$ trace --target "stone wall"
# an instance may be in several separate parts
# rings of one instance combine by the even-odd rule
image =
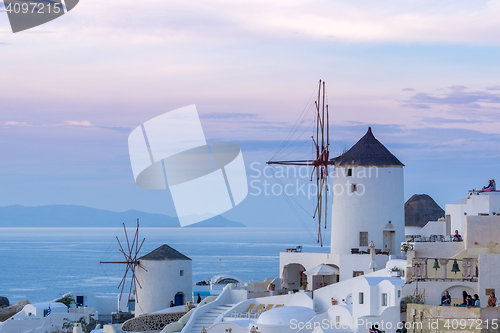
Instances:
[[[122,326],[122,330],[127,331],[137,332],[152,331],[161,331],[166,325],[171,323],[176,322],[183,316],[188,312],[182,311],[184,312],[167,313],[155,314],[143,315],[126,321]]]
[[[488,308],[470,308],[426,305],[416,304],[408,304],[407,313],[407,324],[408,332],[416,332],[461,333],[495,333],[500,331],[500,307]]]

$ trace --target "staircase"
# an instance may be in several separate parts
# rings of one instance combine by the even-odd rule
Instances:
[[[206,329],[213,324],[217,317],[221,315],[221,314],[229,309],[235,305],[233,304],[226,304],[217,306],[195,318],[193,318],[194,322],[189,331],[182,330],[182,333],[200,333],[203,327]]]

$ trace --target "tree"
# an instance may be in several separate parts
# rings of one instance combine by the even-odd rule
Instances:
[[[59,302],[64,304],[69,308],[71,304],[76,304],[76,302],[73,296],[69,295],[67,295],[57,300],[56,302]]]

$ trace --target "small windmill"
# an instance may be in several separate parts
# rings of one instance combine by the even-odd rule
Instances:
[[[130,301],[131,296],[133,287],[136,281],[138,286],[142,289],[142,287],[136,276],[136,268],[139,267],[144,270],[147,271],[143,266],[141,266],[137,257],[140,251],[145,240],[144,237],[142,241],[139,246],[139,219],[137,219],[137,224],[134,236],[131,242],[130,242],[124,222],[123,226],[127,243],[127,252],[126,252],[117,235],[116,238],[120,247],[119,251],[124,255],[125,261],[120,261],[108,262],[100,261],[100,264],[126,264],[126,269],[123,277],[118,287],[119,290],[121,286],[120,299],[121,300],[127,276],[130,271],[131,277],[130,289],[129,291],[128,300]]]

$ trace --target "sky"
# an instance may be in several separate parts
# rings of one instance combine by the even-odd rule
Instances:
[[[176,216],[169,191],[145,190],[135,185],[128,155],[127,138],[132,130],[146,121],[168,111],[196,103],[207,140],[236,142],[242,149],[249,179],[253,179],[273,155],[301,115],[320,79],[326,82],[330,115],[331,151],[334,156],[353,145],[371,126],[376,137],[405,164],[405,201],[417,192],[431,195],[441,207],[465,197],[468,189],[483,187],[490,178],[498,177],[496,165],[500,164],[500,19],[500,3],[495,1],[236,1],[219,0],[187,1],[145,0],[141,2],[82,0],[72,11],[56,20],[24,32],[12,34],[5,9],[0,7],[0,206],[25,205],[73,204],[117,211],[132,209]],[[280,226],[303,227],[282,196],[249,195],[240,205],[224,214],[228,218],[252,226]],[[302,133],[288,157],[305,157],[311,150],[307,120],[300,127]],[[304,207],[311,207],[311,202],[302,200]]]

